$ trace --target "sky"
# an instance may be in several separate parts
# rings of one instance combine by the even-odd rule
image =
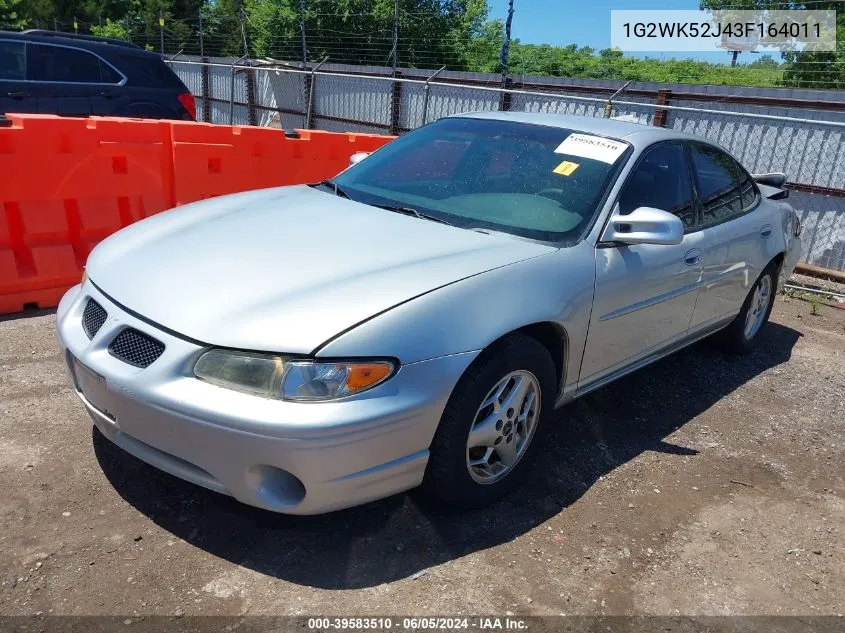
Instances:
[[[698,10],[700,0],[514,0],[514,14],[512,26],[512,36],[524,43],[559,45],[563,46],[574,43],[580,46],[589,46],[599,50],[610,47],[610,11],[614,9],[679,9]],[[666,58],[692,58],[717,63],[730,63],[728,52],[672,53],[625,53],[632,56]],[[492,18],[505,18],[507,14],[508,0],[488,0]],[[740,55],[740,61],[747,62],[750,55]]]

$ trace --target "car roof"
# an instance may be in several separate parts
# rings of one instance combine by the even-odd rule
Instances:
[[[654,127],[639,123],[596,117],[546,113],[484,111],[452,115],[456,117],[507,121],[561,128],[623,140],[640,149],[659,141],[676,139],[691,140],[713,144],[711,141],[697,136],[659,127]]]
[[[146,50],[128,41],[93,36],[34,29],[18,32],[0,31],[0,39],[13,39],[42,44],[50,44],[62,46],[70,46],[94,52],[107,58],[110,53],[118,53],[122,55],[135,55],[141,57],[162,57],[157,53]]]

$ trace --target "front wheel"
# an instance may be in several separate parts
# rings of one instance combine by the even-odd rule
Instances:
[[[548,351],[536,340],[521,334],[514,334],[507,337],[481,354],[465,373],[451,395],[432,443],[423,485],[428,492],[453,505],[461,507],[478,507],[490,504],[511,491],[524,480],[540,444],[540,433],[545,427],[543,421],[553,409],[556,391],[556,372]]]
[[[775,264],[770,264],[761,274],[747,296],[739,313],[732,323],[720,333],[719,340],[723,349],[729,353],[742,354],[750,352],[756,345],[760,333],[768,321],[774,302],[778,272]]]

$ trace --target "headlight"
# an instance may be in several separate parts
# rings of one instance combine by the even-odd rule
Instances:
[[[199,378],[223,387],[265,397],[299,401],[318,401],[335,399],[355,394],[380,384],[394,373],[395,367],[394,362],[383,360],[351,361],[332,362],[289,359],[282,356],[214,349],[207,352],[200,357],[194,367],[194,373]]]

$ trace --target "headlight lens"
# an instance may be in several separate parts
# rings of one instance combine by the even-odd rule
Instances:
[[[220,386],[260,396],[299,401],[321,401],[345,397],[376,386],[391,376],[395,368],[394,363],[384,360],[330,362],[287,359],[281,356],[215,349],[203,354],[195,365],[194,372],[197,377]]]

